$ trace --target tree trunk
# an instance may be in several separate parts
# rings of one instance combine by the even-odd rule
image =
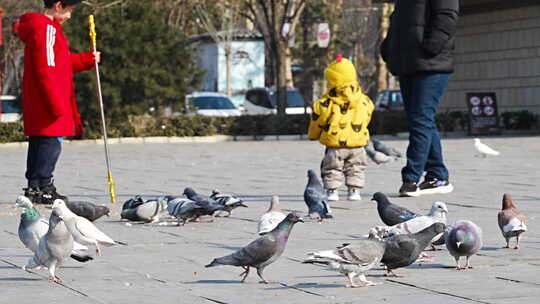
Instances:
[[[226,70],[226,95],[229,97],[233,96],[232,95],[232,85],[231,81],[232,69],[232,48],[230,44],[230,42],[228,42],[229,45],[225,47]]]
[[[275,59],[276,67],[276,90],[277,110],[277,114],[281,116],[286,115],[287,99],[287,90],[286,67],[287,69],[285,54],[285,48],[279,43],[277,47]]]

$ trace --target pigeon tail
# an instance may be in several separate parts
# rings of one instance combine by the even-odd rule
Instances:
[[[79,262],[87,262],[94,259],[90,256],[86,255],[81,255],[71,254],[70,257],[75,260]]]

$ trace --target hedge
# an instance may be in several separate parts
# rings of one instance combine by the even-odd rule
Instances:
[[[223,135],[246,135],[250,136],[306,134],[309,121],[309,115],[300,114],[283,116],[267,115],[228,117],[214,117],[194,115],[183,115],[165,118],[150,116],[131,116],[126,119],[107,120],[108,134],[109,138],[125,137],[179,136],[177,137]],[[376,111],[373,115],[369,128],[372,135],[389,134],[396,134],[402,132],[407,132],[406,114],[402,111],[390,111],[382,112]],[[467,133],[469,126],[469,118],[465,112],[454,111],[438,113],[436,117],[438,127],[441,132],[463,131]],[[531,129],[538,126],[538,115],[525,111],[501,113],[501,127],[508,129]],[[0,123],[0,143],[22,141],[26,140],[23,131],[22,122],[14,122],[12,123]],[[102,137],[101,121],[85,122],[85,131],[79,139],[97,139]]]

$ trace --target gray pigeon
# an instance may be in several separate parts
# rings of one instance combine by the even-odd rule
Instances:
[[[371,141],[375,150],[384,154],[388,156],[390,156],[398,158],[402,157],[402,154],[397,150],[384,144],[380,141],[372,138]]]
[[[527,231],[526,221],[527,223],[527,217],[525,213],[521,211],[514,205],[510,195],[505,193],[503,196],[502,206],[502,210],[498,214],[498,224],[502,234],[506,241],[506,246],[502,248],[510,248],[509,243],[511,237],[516,237],[516,244],[514,249],[519,249],[519,243],[521,234]]]
[[[34,253],[38,250],[40,239],[46,234],[49,229],[49,221],[41,217],[38,210],[34,207],[29,198],[22,196],[18,196],[15,206],[23,209],[18,229],[18,234],[21,241],[24,245]],[[71,256],[74,260],[81,262],[86,262],[94,259],[88,254],[88,248],[85,246],[74,242],[74,247]]]
[[[403,207],[396,205],[392,203],[388,200],[387,196],[380,192],[376,192],[373,196],[372,200],[377,203],[377,208],[379,215],[381,219],[386,225],[391,226],[407,221],[420,215]]]
[[[66,203],[67,207],[74,213],[80,216],[84,217],[93,222],[94,221],[105,215],[109,216],[109,212],[110,212],[109,208],[103,205],[96,205],[90,202],[78,201],[70,201]]]
[[[159,219],[164,213],[167,207],[167,203],[165,198],[159,198],[156,200],[150,200],[146,201],[142,204],[137,204],[136,207],[131,208],[123,209],[121,213],[121,218],[126,219],[132,221],[142,221],[148,223],[153,223],[159,220]]]
[[[222,212],[227,213],[226,217],[230,216],[232,210],[237,209],[235,208],[242,207],[247,208],[248,206],[244,204],[242,200],[237,197],[234,196],[229,194],[224,194],[219,191],[220,190],[214,189],[211,193],[210,198],[214,199],[216,202],[224,207],[223,211],[218,211],[216,215],[220,215]]]
[[[481,228],[472,222],[467,220],[460,220],[451,225],[450,229],[445,234],[445,243],[447,248],[450,253],[456,259],[456,270],[462,270],[472,268],[469,263],[471,256],[477,253],[482,246],[482,232]],[[459,266],[459,260],[461,256],[466,256],[466,264],[463,268]]]
[[[208,215],[213,216],[215,212],[225,210],[225,206],[220,204],[215,200],[213,198],[196,193],[195,190],[189,187],[185,187],[183,194],[189,199],[194,201],[200,206],[204,208],[205,212],[203,215]]]
[[[73,237],[66,227],[64,223],[60,218],[57,211],[54,208],[49,219],[49,227],[48,231],[40,240],[38,248],[31,259],[23,266],[23,270],[27,270],[35,268],[39,266],[43,266],[47,267],[49,272],[51,281],[57,283],[61,283],[61,279],[56,276],[56,268],[60,266],[66,258],[70,256],[73,249]]]
[[[379,165],[380,164],[386,163],[392,160],[392,158],[381,152],[377,151],[373,148],[371,144],[369,144],[365,146],[365,150],[368,157],[375,163]]]
[[[167,210],[170,215],[176,217],[178,222],[178,226],[183,225],[188,221],[192,221],[206,213],[205,209],[197,204],[196,202],[189,199],[180,197],[175,198],[173,197],[169,197],[172,199],[167,202]]]
[[[256,268],[258,276],[263,280],[259,283],[269,283],[263,276],[263,270],[269,265],[277,260],[283,252],[288,241],[291,230],[295,223],[304,221],[293,213],[289,213],[285,219],[275,228],[270,232],[265,234],[239,250],[229,255],[215,259],[204,267],[212,267],[222,265],[240,266],[244,269],[242,281],[243,283],[249,273],[250,267]]]
[[[424,249],[432,240],[437,235],[444,232],[445,226],[443,223],[437,222],[424,229],[419,232],[410,234],[398,234],[383,240],[386,244],[385,252],[381,261],[381,263],[385,264],[387,268],[387,275],[398,276],[392,271],[395,269],[407,266],[415,262],[418,258]]]
[[[334,250],[328,250],[308,253],[309,258],[302,263],[315,263],[326,264],[332,269],[337,271],[347,276],[349,281],[348,287],[361,287],[354,283],[354,277],[358,277],[366,286],[372,286],[382,284],[373,282],[367,280],[364,273],[378,264],[384,255],[386,243],[372,239],[358,240],[354,244],[345,244]]]
[[[330,207],[328,203],[328,199],[326,195],[322,184],[318,177],[314,171],[310,169],[308,172],[308,182],[305,189],[304,194],[304,200],[308,208],[309,217],[315,219],[322,221],[322,219],[327,218],[333,218]]]

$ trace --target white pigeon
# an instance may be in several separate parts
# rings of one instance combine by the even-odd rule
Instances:
[[[474,145],[476,149],[483,157],[487,157],[489,155],[497,156],[501,153],[495,150],[483,143],[481,143],[479,138],[475,138],[474,141]]]
[[[445,203],[441,202],[434,202],[428,215],[419,216],[393,226],[378,226],[370,229],[370,234],[378,235],[380,238],[384,238],[399,234],[409,234],[416,233],[438,222],[446,225],[447,221],[446,214],[448,213],[448,209]],[[438,239],[442,236],[442,233],[433,238],[432,242]]]
[[[279,196],[272,196],[269,208],[267,212],[262,215],[258,223],[258,235],[262,235],[271,231],[282,221],[285,219],[286,215],[280,211],[279,202]]]
[[[94,245],[96,248],[96,253],[99,257],[101,253],[99,245],[110,246],[117,244],[118,243],[102,232],[91,222],[85,218],[75,214],[70,210],[68,208],[63,200],[56,199],[52,206],[53,211],[57,212],[59,217],[64,221],[67,228],[72,235],[75,241],[84,245]]]

